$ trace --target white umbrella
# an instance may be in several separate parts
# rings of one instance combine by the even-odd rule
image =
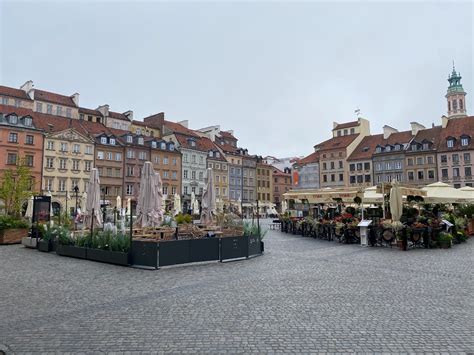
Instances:
[[[34,198],[32,195],[28,201],[27,206],[25,213],[25,218],[27,218],[31,219],[33,215],[33,208]]]
[[[140,191],[137,206],[137,218],[135,224],[143,228],[146,227],[154,227],[160,225],[163,217],[162,210],[162,185],[160,175],[154,171],[153,167],[151,162],[147,161],[144,165],[142,171],[140,185]]]
[[[242,214],[242,205],[240,197],[237,202],[237,206],[239,214]]]
[[[181,213],[182,212],[181,205],[181,200],[180,195],[175,193],[174,198],[174,215],[177,215]]]
[[[283,200],[281,208],[281,213],[285,213],[286,212],[288,208],[287,205],[287,201],[285,200]]]
[[[203,193],[201,205],[202,209],[201,214],[201,223],[206,224],[211,224],[213,220],[214,214],[215,216],[216,206],[215,195],[213,174],[211,168],[208,168],[207,171],[206,186]]]
[[[401,215],[402,215],[403,203],[402,195],[400,189],[399,183],[395,180],[393,180],[392,185],[392,187],[390,193],[390,209],[392,217],[392,221],[400,221]]]
[[[131,212],[131,198],[127,198],[127,214],[129,215],[131,214],[130,210]]]
[[[120,210],[122,206],[121,197],[119,196],[117,196],[116,201],[116,206],[117,210]]]
[[[84,226],[89,227],[92,222],[94,226],[101,226],[103,222],[102,219],[102,215],[100,205],[100,181],[99,174],[97,168],[91,169],[89,182],[87,186],[86,201],[84,208],[83,215],[85,216],[84,221]],[[92,210],[94,210],[94,215],[92,215]]]
[[[471,200],[471,202],[474,202],[474,187],[466,186],[461,188],[460,187],[459,191],[462,191],[463,195],[465,195],[465,198]]]
[[[200,206],[199,208],[199,203],[198,199],[195,198],[193,208],[192,207],[193,211],[193,214],[198,214],[199,212]]]
[[[195,207],[196,197],[195,199],[195,194],[193,191],[191,194],[191,207],[190,207],[193,213],[195,213],[194,209]]]
[[[468,194],[466,194],[466,191],[461,191],[452,187],[452,186],[442,182],[437,182],[426,186],[421,190],[426,191],[427,195],[424,200],[429,203],[458,203],[469,202],[470,199]]]

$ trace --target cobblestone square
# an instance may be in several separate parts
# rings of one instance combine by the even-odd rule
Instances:
[[[244,353],[470,353],[474,352],[472,282],[473,240],[448,250],[412,250],[405,252],[388,248],[365,248],[355,245],[344,245],[270,231],[265,236],[265,256],[243,261],[182,266],[152,271],[142,270],[73,259],[27,249],[17,245],[0,247],[0,350],[18,354],[48,352],[53,353]]]

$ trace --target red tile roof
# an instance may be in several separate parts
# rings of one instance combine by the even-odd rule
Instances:
[[[111,111],[109,111],[109,117],[116,119],[125,120],[125,121],[129,121],[129,118],[125,115],[122,113],[115,112]]]
[[[359,135],[360,134],[350,134],[352,135],[347,135],[335,137],[316,145],[316,146],[320,147],[319,151],[324,151],[336,149],[341,149],[345,148],[351,144]]]
[[[315,163],[319,161],[319,155],[320,155],[319,151],[316,151],[305,157],[296,162],[296,164],[300,165],[304,165],[312,163]]]
[[[152,128],[144,122],[143,121],[133,120],[132,123],[134,125],[145,127],[149,127]]]
[[[427,140],[433,143],[433,147],[436,149],[439,142],[439,140],[442,128],[441,126],[438,126],[426,129],[425,129],[418,131],[413,140],[417,142],[418,143],[422,143],[422,142]]]
[[[79,108],[79,113],[83,113],[89,115],[93,115],[102,117],[103,116],[101,112],[97,110],[91,109],[80,107]]]
[[[30,97],[28,96],[26,92],[20,89],[18,89],[0,85],[0,96],[8,96],[22,99],[31,101]]]
[[[335,130],[346,128],[357,126],[359,125],[359,121],[353,121],[344,123],[341,124],[337,124],[335,128],[333,128],[333,132]]]
[[[371,159],[372,155],[374,152],[377,145],[383,144],[383,134],[376,134],[378,135],[367,136],[363,138],[363,139],[347,159],[348,161],[361,160],[367,160]]]
[[[192,130],[187,128],[182,125],[178,123],[165,120],[164,121],[164,127],[172,132],[194,137],[199,137],[199,135]]]
[[[75,107],[77,107],[76,106],[72,98],[73,97],[58,94],[56,93],[49,92],[42,90],[34,89],[34,99],[36,100],[48,102],[66,106]]]
[[[290,173],[286,173],[277,168],[274,167],[273,174],[272,172],[273,176],[292,177]]]
[[[221,138],[222,137],[229,138],[234,140],[238,140],[237,139],[234,135],[229,132],[225,131],[220,131]]]
[[[196,150],[208,153],[209,150],[218,151],[220,150],[217,147],[211,140],[206,137],[192,137],[178,133],[175,134],[180,146],[184,148]],[[217,160],[226,160],[221,156],[223,158],[212,157],[212,159]],[[191,139],[195,140],[195,146],[191,146]]]
[[[448,151],[459,150],[474,149],[474,116],[467,116],[465,117],[453,118],[449,119],[448,123],[445,129],[442,130],[439,137],[438,150],[443,152]],[[461,141],[460,137],[465,134],[471,138],[467,146],[461,146]],[[447,148],[447,137],[452,137],[456,139],[454,143],[454,148]]]
[[[391,134],[387,139],[383,139],[383,140],[381,144],[383,146],[388,144],[393,145],[398,143],[399,144],[405,144],[410,142],[413,137],[411,129],[407,131],[397,132]]]

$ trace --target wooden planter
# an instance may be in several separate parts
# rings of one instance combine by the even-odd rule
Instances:
[[[112,251],[96,249],[87,249],[87,260],[91,260],[118,265],[129,266],[128,259],[128,253]]]
[[[28,229],[24,228],[26,229],[10,229],[0,230],[0,245],[5,244],[14,244],[21,243],[22,239],[23,238],[28,236]]]

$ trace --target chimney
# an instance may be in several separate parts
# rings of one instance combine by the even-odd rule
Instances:
[[[79,93],[73,93],[75,94],[71,95],[71,97],[74,103],[78,108],[79,106]]]
[[[411,122],[410,124],[411,126],[412,136],[415,136],[418,132],[419,131],[425,129],[426,127],[422,125],[417,122]]]
[[[385,125],[383,127],[383,138],[386,139],[393,133],[397,133],[399,131],[391,126]]]
[[[108,117],[109,115],[109,105],[107,104],[105,104],[100,106],[96,109],[105,117]]]
[[[131,110],[129,110],[123,113],[131,122],[133,119],[133,111]]]
[[[25,91],[26,94],[29,95],[32,100],[34,100],[34,85],[32,80],[29,80],[23,84],[20,88],[21,90]]]
[[[188,120],[185,120],[177,122],[179,124],[187,128],[189,128],[188,125],[189,125],[189,121]]]
[[[447,118],[444,114],[441,118],[442,120],[442,128],[446,128],[449,120],[448,117]]]

